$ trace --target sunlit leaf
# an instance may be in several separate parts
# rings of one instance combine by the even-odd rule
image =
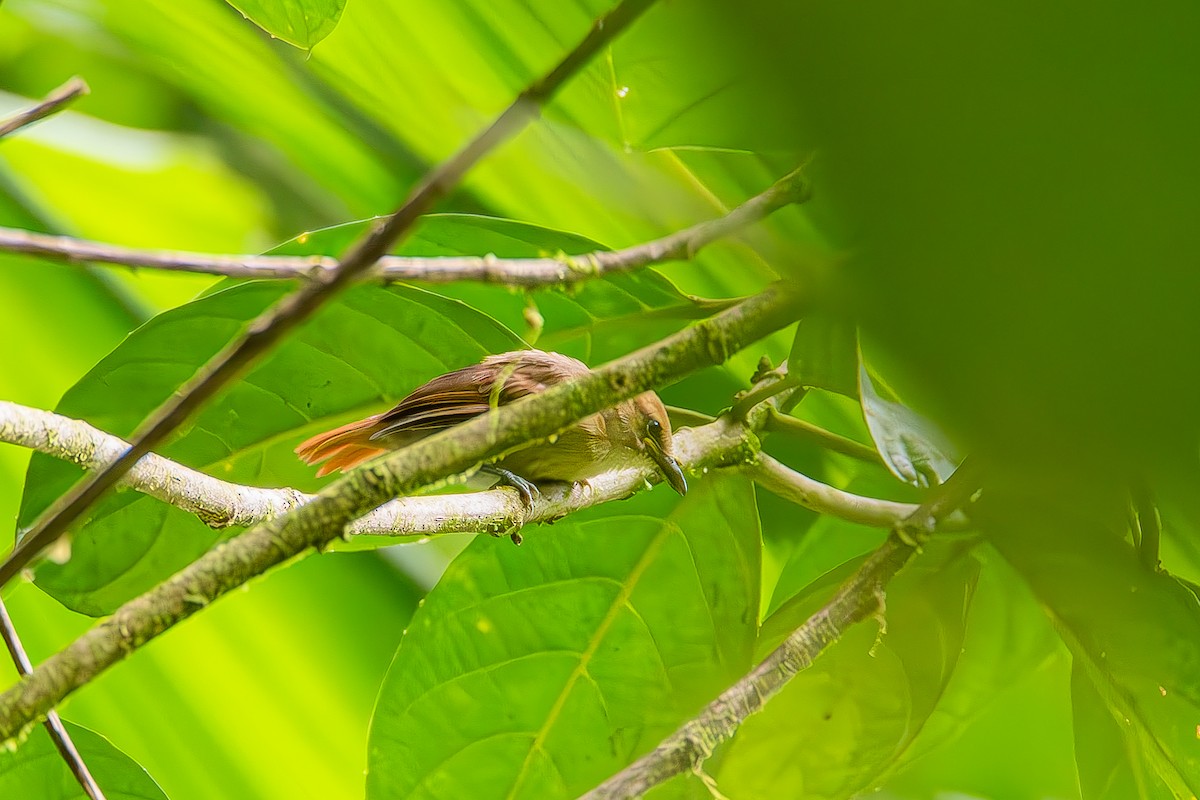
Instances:
[[[37,726],[15,751],[0,751],[0,796],[7,798],[25,798],[34,799],[84,797],[83,791],[44,728]],[[99,787],[109,800],[155,800],[168,798],[144,769],[97,733],[74,724],[65,723],[67,731]]]
[[[1036,600],[1003,559],[986,546],[976,546],[971,555],[980,565],[980,572],[973,588],[960,655],[953,673],[934,709],[922,726],[919,734],[899,756],[889,772],[899,772],[924,759],[939,760],[948,746],[955,744],[987,710],[1015,686],[1027,680],[1055,654],[1060,644]]]
[[[303,49],[310,49],[334,30],[347,0],[226,0],[248,19],[273,36]]]
[[[320,431],[382,409],[433,376],[478,361],[483,355],[521,347],[520,341],[492,319],[460,303],[415,288],[363,286],[344,294],[203,410],[179,438],[160,450],[164,455],[222,478],[252,485],[314,487],[313,469],[302,465],[290,451],[301,441]],[[135,332],[67,393],[57,410],[64,415],[85,419],[109,433],[126,436],[142,418],[288,288],[276,282],[237,285],[160,315]],[[71,558],[66,564],[43,563],[37,570],[37,584],[66,604],[85,613],[102,614],[168,576],[206,550],[220,534],[188,513],[128,490],[99,503],[73,539]],[[73,465],[40,454],[32,460],[20,517],[24,526],[81,474]]]
[[[371,800],[397,797],[552,798],[577,796],[647,749],[749,667],[756,626],[758,595],[758,528],[752,515],[753,491],[744,478],[709,475],[664,517],[609,515],[530,532],[519,550],[505,540],[479,538],[450,568],[414,618],[383,687],[371,731],[367,788]]]

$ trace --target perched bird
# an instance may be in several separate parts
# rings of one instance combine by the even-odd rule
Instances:
[[[322,463],[317,476],[352,467],[383,453],[398,448],[487,412],[492,406],[510,403],[559,383],[588,374],[588,367],[577,359],[551,352],[528,350],[491,355],[478,364],[437,377],[413,391],[390,410],[309,438],[294,451],[308,464]],[[538,493],[534,482],[558,481],[574,482],[649,459],[670,486],[681,495],[687,491],[686,479],[674,455],[670,422],[662,402],[654,392],[646,392],[577,422],[553,439],[526,447],[480,469],[517,489],[528,503]]]

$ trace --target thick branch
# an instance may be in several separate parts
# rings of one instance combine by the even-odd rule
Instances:
[[[116,484],[133,465],[193,414],[205,402],[330,299],[368,271],[433,205],[455,187],[467,171],[492,149],[524,127],[570,75],[616,37],[651,5],[654,0],[625,0],[605,16],[595,21],[587,36],[547,76],[531,85],[487,128],[424,178],[400,208],[349,249],[334,270],[319,274],[250,323],[245,332],[219,352],[142,423],[132,435],[129,449],[105,468],[89,474],[41,514],[0,568],[0,588],[63,533],[109,488]]]
[[[810,666],[823,651],[838,640],[847,628],[877,612],[884,587],[919,551],[919,544],[940,520],[967,503],[978,487],[975,471],[966,463],[946,483],[934,490],[929,499],[896,525],[893,534],[836,591],[833,597],[751,672],[645,756],[588,793],[582,800],[612,800],[638,797],[673,776],[698,769],[720,743],[732,737],[746,717],[758,711],[800,671]]]
[[[60,111],[69,103],[89,92],[89,87],[83,79],[75,76],[49,94],[42,102],[0,121],[0,138],[7,136],[35,122]]]
[[[341,536],[348,523],[394,497],[411,494],[441,478],[471,470],[481,462],[553,434],[581,418],[649,389],[668,384],[703,366],[722,363],[733,352],[798,318],[798,298],[780,284],[717,316],[598,369],[588,375],[495,410],[451,430],[442,432],[349,473],[319,493],[312,501],[220,545],[165,582],[121,607],[116,613],[44,663],[0,697],[0,738],[9,740],[75,690],[136,649],[247,580],[314,547],[322,547]]]
[[[709,220],[662,238],[620,250],[540,258],[452,257],[417,257],[385,256],[376,263],[372,273],[383,282],[407,281],[434,284],[468,280],[517,287],[560,286],[609,274],[634,271],[654,264],[689,259],[710,243],[738,232],[788,204],[807,200],[810,187],[797,170],[719,219]],[[137,249],[62,236],[54,236],[10,228],[0,228],[0,250],[73,263],[102,263],[161,270],[189,272],[243,278],[282,278],[313,277],[337,268],[336,259],[326,256],[216,255],[188,252]]]
[[[43,723],[58,752],[90,800],[105,800],[105,796],[95,780],[57,713],[50,710]],[[14,624],[2,599],[0,599],[0,634],[20,676],[31,674],[32,666],[18,635]]]
[[[528,512],[512,490],[394,499],[354,522],[348,532],[353,535],[422,536],[445,533],[482,532],[500,533],[527,524],[552,520],[589,506],[627,496],[646,483],[660,480],[657,471],[649,467],[611,472],[588,481],[591,489],[582,493],[560,488],[548,488]],[[749,477],[777,495],[816,512],[875,527],[891,527],[913,512],[915,505],[861,496],[840,490],[792,470],[771,457],[759,452],[751,434],[771,425],[772,409],[766,404],[753,411],[744,425],[696,414],[689,427],[676,432],[675,447],[682,464],[690,471],[739,464]],[[315,497],[292,488],[264,488],[223,481],[155,454],[147,454],[120,483],[193,514],[212,527],[249,526],[277,517]],[[100,469],[115,460],[128,446],[124,440],[94,428],[89,423],[0,400],[0,441],[31,448],[73,463],[88,470]],[[941,529],[961,529],[967,521],[957,513],[943,522]]]
[[[590,479],[586,488],[574,489],[568,486],[548,486],[527,511],[514,490],[508,488],[463,494],[397,498],[354,521],[347,531],[352,535],[421,536],[450,533],[477,532],[502,533],[530,524],[551,521],[590,506],[627,497],[648,483],[662,479],[649,463],[644,469],[635,467],[609,472]],[[228,483],[154,454],[147,454],[123,480],[121,484],[194,514],[213,527],[253,525],[278,517],[316,497],[290,488],[271,489]],[[122,439],[98,430],[86,423],[49,412],[0,401],[0,441],[29,447],[89,469],[97,469],[117,458],[127,445]],[[751,463],[758,453],[751,427],[720,419],[701,427],[679,430],[673,442],[681,464],[692,471]]]

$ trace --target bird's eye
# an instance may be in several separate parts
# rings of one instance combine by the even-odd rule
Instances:
[[[647,428],[648,432],[653,433],[657,433],[661,430],[661,426],[660,422],[654,419],[650,419],[647,423]]]

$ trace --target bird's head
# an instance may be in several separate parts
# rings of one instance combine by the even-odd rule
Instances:
[[[646,392],[628,401],[626,421],[628,441],[623,444],[649,457],[658,468],[665,481],[680,495],[686,494],[687,482],[674,453],[671,424],[665,407],[655,392]]]

